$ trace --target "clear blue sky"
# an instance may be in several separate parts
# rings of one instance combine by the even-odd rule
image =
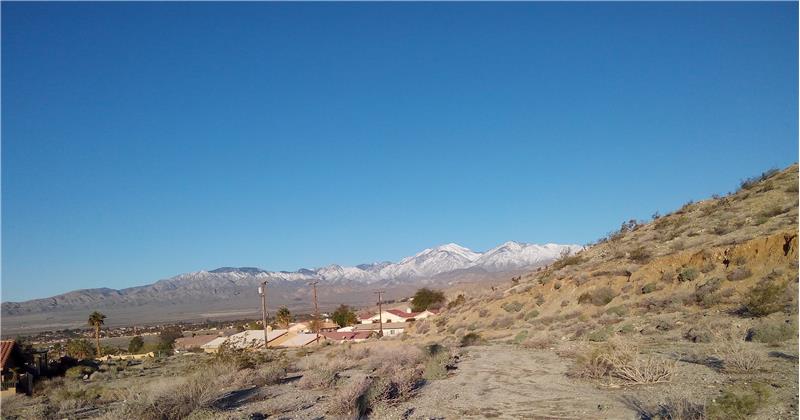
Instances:
[[[169,3],[2,3],[2,289],[4,301],[42,297],[79,288],[136,286],[187,271],[244,265],[276,270],[398,259],[428,247],[452,241],[482,251],[505,241],[584,243],[597,239],[629,218],[647,218],[655,211],[667,212],[687,201],[736,189],[739,179],[798,160],[797,3],[674,4],[482,3],[189,4]]]

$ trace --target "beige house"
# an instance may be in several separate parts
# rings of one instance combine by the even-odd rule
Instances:
[[[403,322],[394,322],[390,323],[383,323],[382,325],[384,336],[394,336],[402,334],[404,330],[408,325],[407,323]],[[376,322],[377,323],[359,324],[354,326],[353,332],[370,331],[375,332],[379,332],[381,328],[381,324]]]

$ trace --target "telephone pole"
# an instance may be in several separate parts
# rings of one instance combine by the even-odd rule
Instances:
[[[318,283],[318,281],[314,281],[309,283],[313,288],[313,296],[315,311],[315,324],[316,342],[319,343],[319,334],[320,324],[318,304],[317,297],[317,291],[316,286]]]
[[[378,290],[378,291],[373,292],[378,295],[379,318],[380,337],[383,337],[384,333],[383,334],[382,319],[382,294],[386,292],[382,290]]]
[[[261,297],[262,311],[262,324],[264,336],[265,346],[265,351],[268,347],[268,343],[267,316],[266,290],[267,280],[261,281],[261,286],[257,289]]]

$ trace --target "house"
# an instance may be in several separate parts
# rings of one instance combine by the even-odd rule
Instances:
[[[229,336],[225,344],[234,349],[255,349],[264,347],[264,330],[247,330],[240,333]],[[271,347],[274,340],[288,333],[288,330],[284,329],[277,329],[273,330],[268,330],[267,337],[268,342],[266,347]]]
[[[219,337],[218,335],[214,334],[215,335],[210,334],[206,335],[199,335],[188,337],[182,337],[175,340],[174,345],[174,349],[178,352],[184,351],[188,351],[191,349],[200,349],[202,345],[203,345]]]
[[[4,396],[7,394],[20,392],[30,395],[32,392],[35,379],[47,373],[49,368],[48,363],[48,353],[46,350],[22,349],[15,340],[2,340],[0,343],[0,369],[2,377],[2,381],[0,387],[0,394]]]
[[[391,309],[383,310],[379,317],[378,313],[362,312],[359,316],[360,323],[364,324],[384,322],[382,323],[409,322],[424,319],[436,314],[437,313],[431,310],[427,310],[420,312],[413,312],[409,306],[401,309]]]
[[[409,325],[404,322],[399,322],[385,323],[385,321],[382,325],[384,336],[393,336],[402,334],[407,325]],[[370,323],[366,324],[359,324],[355,326],[353,332],[363,332],[361,331],[379,332],[381,328],[381,324],[379,323]]]
[[[289,348],[302,347],[315,344],[326,338],[324,336],[311,333],[288,333],[278,338],[274,342],[270,342],[270,347],[284,347]]]
[[[358,342],[366,340],[374,336],[377,336],[378,333],[374,331],[362,331],[354,332],[352,331],[344,332],[339,331],[335,332],[326,332],[321,334],[326,337],[325,338],[334,342]],[[354,327],[346,327],[351,329]]]
[[[289,326],[288,330],[291,332],[300,333],[309,333],[313,332],[311,328],[311,320],[306,322],[301,322],[295,323]],[[320,326],[319,328],[320,332],[336,331],[340,326],[329,319],[324,319],[326,320],[320,322]]]
[[[219,337],[212,340],[205,344],[201,345],[202,350],[207,353],[217,353],[222,345],[227,341],[228,337]]]

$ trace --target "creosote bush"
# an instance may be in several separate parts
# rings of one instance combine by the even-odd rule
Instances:
[[[684,267],[679,270],[677,277],[678,281],[683,282],[692,281],[696,279],[699,275],[698,270],[693,267]]]
[[[590,303],[597,306],[602,306],[606,305],[612,301],[616,295],[614,291],[609,287],[603,287],[581,294],[578,299],[578,303],[582,304],[586,303]]]
[[[769,386],[759,383],[754,383],[747,387],[732,387],[725,390],[722,395],[712,400],[707,406],[706,414],[709,420],[741,420],[748,419],[757,413],[760,408],[767,404],[770,395]]]
[[[797,324],[792,320],[775,319],[777,320],[766,320],[753,327],[748,330],[746,338],[747,341],[753,341],[770,344],[777,344],[798,337]]]
[[[479,333],[471,332],[462,337],[460,343],[461,347],[465,347],[480,344],[483,340]]]
[[[764,279],[749,290],[744,305],[745,312],[751,316],[760,317],[781,311],[785,308],[787,301],[786,290],[787,292],[787,283],[769,279]]]
[[[522,309],[523,305],[522,303],[514,301],[514,302],[503,303],[502,308],[507,312],[518,312]]]

